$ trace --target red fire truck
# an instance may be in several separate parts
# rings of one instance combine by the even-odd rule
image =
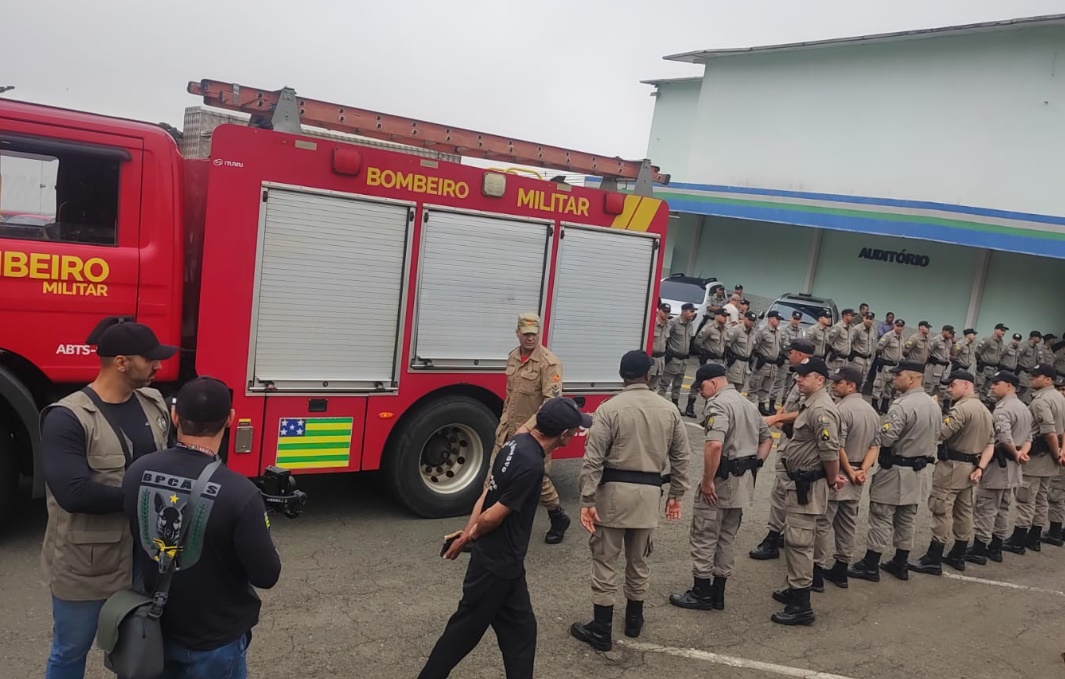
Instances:
[[[617,364],[624,350],[648,347],[668,216],[667,205],[651,196],[652,183],[669,181],[647,162],[609,158],[298,97],[291,88],[270,91],[210,80],[188,84],[205,105],[251,116],[246,125],[223,124],[210,132],[209,158],[183,157],[172,131],[162,126],[0,98],[0,209],[45,216],[0,226],[0,516],[7,515],[21,476],[31,477],[34,496],[43,495],[38,413],[44,405],[92,380],[99,366],[88,333],[106,316],[135,319],[152,327],[163,342],[182,346],[179,357],[165,362],[155,384],[169,394],[194,374],[217,376],[232,387],[238,420],[227,434],[224,453],[231,468],[255,480],[274,464],[295,474],[378,470],[396,498],[418,515],[436,517],[465,513],[480,492],[504,395],[506,354],[514,347],[517,314],[536,310],[543,318],[542,340],[564,362],[564,391],[590,412],[620,387]],[[603,176],[606,191],[442,160],[446,153]],[[412,152],[359,143],[360,138],[402,143]],[[11,204],[29,185],[33,205]],[[576,443],[558,456],[581,456],[584,445]],[[633,192],[618,190],[618,182],[632,182]]]

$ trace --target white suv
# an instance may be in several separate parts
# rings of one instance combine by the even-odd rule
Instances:
[[[671,314],[676,317],[681,311],[682,305],[686,303],[696,304],[697,314],[693,321],[699,329],[708,317],[707,306],[711,294],[710,290],[715,284],[719,285],[716,278],[703,278],[687,276],[681,273],[677,273],[661,280],[659,294],[661,302],[669,303],[671,307]]]

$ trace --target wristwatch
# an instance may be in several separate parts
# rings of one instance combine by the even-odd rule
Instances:
[[[977,465],[977,469],[981,471],[982,472],[986,470],[987,469],[983,466]]]

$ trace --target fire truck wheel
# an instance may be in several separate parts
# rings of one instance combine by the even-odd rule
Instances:
[[[416,514],[428,518],[452,517],[468,513],[481,493],[498,419],[485,405],[475,399],[463,396],[447,396],[431,402],[412,412],[386,451],[383,467],[390,487],[396,498]]]
[[[15,450],[15,441],[11,434],[4,424],[0,422],[0,527],[9,521],[18,490],[19,473]]]

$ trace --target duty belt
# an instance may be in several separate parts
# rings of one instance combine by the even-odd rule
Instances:
[[[995,460],[1001,468],[1006,468],[1008,462],[1014,460],[1013,456],[1006,448],[1003,444],[996,444],[994,451],[994,458]]]
[[[890,361],[882,359],[880,360],[880,364],[883,368],[883,366],[891,367],[896,366],[898,365],[898,361]]]
[[[820,479],[826,479],[827,475],[823,467],[819,468],[814,470],[791,472],[793,471],[787,470],[787,475],[789,479],[795,483],[798,505],[809,505],[809,493],[812,487],[813,483]]]
[[[741,476],[750,471],[754,472],[763,466],[764,461],[755,456],[747,456],[733,459],[722,458],[715,475],[717,478],[726,479],[730,476]]]
[[[978,465],[980,456],[977,454],[966,454],[951,450],[941,445],[937,452],[937,458],[942,461],[954,461]]]
[[[935,463],[935,458],[930,456],[906,457],[894,455],[890,447],[882,447],[878,457],[878,463],[882,469],[890,469],[894,466],[906,467],[911,468],[915,471],[920,471],[930,464]]]
[[[665,484],[670,483],[671,475],[662,475],[656,472],[646,472],[627,470],[605,467],[600,481],[600,485],[607,483],[626,483],[648,485],[660,487]]]
[[[1045,439],[1040,434],[1039,438],[1033,440],[1030,452],[1030,456],[1039,456],[1051,453],[1050,448]]]
[[[690,355],[691,354],[678,354],[674,353],[672,358],[683,359],[688,359]]]
[[[652,352],[652,358],[657,358],[665,356],[666,351],[661,351],[663,352]]]

